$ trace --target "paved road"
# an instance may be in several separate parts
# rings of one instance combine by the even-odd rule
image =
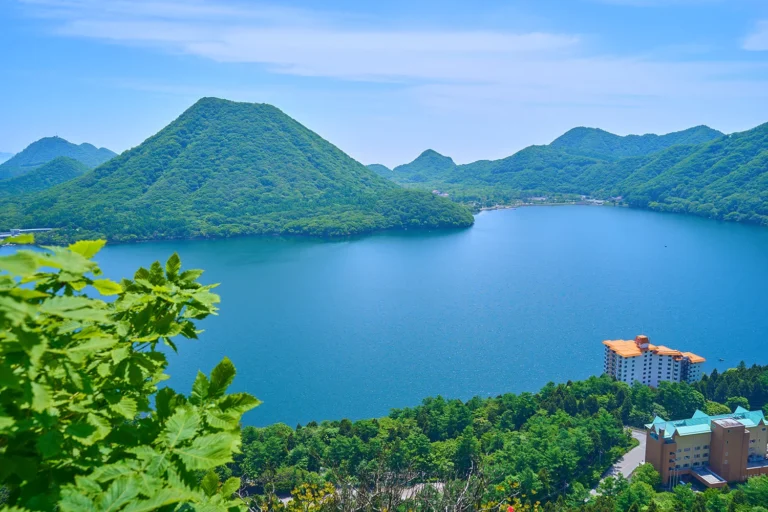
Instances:
[[[646,439],[644,431],[632,429],[632,436],[639,441],[639,445],[631,450],[609,468],[601,477],[601,481],[610,476],[616,476],[620,473],[627,479],[637,467],[645,462],[645,444]],[[591,493],[595,494],[594,488]]]

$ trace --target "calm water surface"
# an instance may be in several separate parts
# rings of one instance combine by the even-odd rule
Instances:
[[[708,358],[708,368],[735,366],[742,358],[749,363],[767,363],[768,229],[625,209],[576,207],[541,207],[481,213],[472,229],[448,233],[384,234],[348,241],[266,238],[122,245],[105,248],[98,258],[107,274],[117,279],[178,251],[186,268],[205,268],[204,282],[220,282],[221,315],[205,322],[201,340],[180,344],[180,354],[170,356],[171,387],[187,393],[198,369],[208,372],[225,354],[233,360],[239,372],[233,388],[250,392],[265,402],[245,417],[248,424],[263,425],[280,421],[293,425],[314,420],[382,416],[392,407],[412,406],[431,395],[466,398],[537,389],[547,382],[581,379],[601,372],[604,339],[648,334],[653,342],[696,352]]]

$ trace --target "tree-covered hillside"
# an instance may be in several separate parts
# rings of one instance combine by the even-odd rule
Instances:
[[[629,483],[623,478],[607,480],[591,495],[605,469],[629,449],[632,441],[623,426],[641,427],[656,415],[669,419],[687,418],[700,410],[712,415],[728,413],[739,406],[768,412],[768,366],[747,366],[742,362],[738,367],[721,373],[716,370],[693,384],[664,382],[656,389],[637,383],[631,387],[606,375],[562,384],[550,383],[536,393],[507,394],[464,401],[434,397],[413,408],[396,409],[384,418],[314,422],[294,428],[281,424],[243,430],[243,454],[236,456],[225,475],[235,474],[251,484],[260,506],[273,501],[275,493],[301,499],[308,488],[321,489],[327,482],[326,497],[335,500],[337,507],[320,510],[359,510],[355,506],[367,500],[396,500],[390,510],[502,510],[574,512],[579,511],[611,512],[642,511],[654,501],[659,511],[692,510],[680,505],[693,494],[687,487],[673,493],[661,492],[661,479],[650,466],[641,468]],[[726,505],[735,500],[732,509],[701,509],[750,511],[752,488],[745,487],[746,496],[706,495],[707,502],[724,500]],[[401,497],[424,482],[443,482],[445,494],[411,492],[412,502]],[[464,508],[455,507],[463,489],[470,497]],[[754,483],[766,486],[768,479]]]
[[[55,136],[41,139],[31,144],[22,151],[0,165],[0,180],[7,179],[22,175],[60,156],[69,157],[82,163],[89,168],[94,168],[117,155],[108,149],[104,148],[97,148],[91,144],[85,143],[78,145],[69,142],[62,138]]]
[[[570,131],[549,145],[528,147],[504,159],[437,168],[419,160],[397,168],[393,180],[411,187],[446,191],[456,201],[486,205],[523,201],[532,196],[546,196],[552,200],[578,198],[581,194],[602,199],[622,196],[630,206],[698,215],[716,219],[768,224],[768,123],[747,131],[714,138],[719,132],[702,126],[663,136],[650,135],[621,137],[599,130],[579,128]]]
[[[619,136],[600,129],[581,127],[572,129],[553,141],[550,146],[574,154],[604,159],[615,159],[634,156],[640,156],[659,151],[675,145],[685,145],[705,143],[723,136],[723,133],[705,126],[698,126],[681,131],[662,135],[651,134]]]
[[[394,177],[393,170],[381,164],[370,164],[366,166],[370,169],[370,170],[383,177],[387,179],[391,179]]]
[[[467,208],[431,194],[405,190],[390,181],[385,180],[271,105],[238,103],[214,98],[203,98],[169,125],[145,142],[79,178],[38,193],[0,202],[0,227],[56,227],[54,236],[63,239],[100,236],[117,241],[268,234],[348,235],[384,229],[462,227],[471,225],[474,219]]]
[[[453,160],[449,157],[444,156],[433,150],[429,149],[422,153],[411,163],[398,166],[393,169],[393,174],[404,181],[414,183],[428,182],[446,175],[455,169],[456,165]]]
[[[80,162],[68,157],[60,156],[20,176],[5,180],[0,180],[0,197],[18,195],[46,189],[85,174],[91,168]]]

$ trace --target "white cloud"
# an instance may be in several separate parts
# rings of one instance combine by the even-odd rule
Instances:
[[[768,20],[765,20],[758,23],[756,31],[749,35],[745,40],[743,44],[743,49],[754,51],[768,51]]]
[[[343,12],[315,11],[239,3],[235,0],[209,1],[166,0],[162,2],[114,0],[24,0],[31,14],[46,17],[59,35],[192,55],[217,62],[255,64],[275,74],[331,78],[328,88],[301,79],[241,90],[213,80],[207,86],[169,82],[149,87],[186,96],[216,94],[252,101],[273,101],[290,109],[352,152],[374,140],[407,153],[417,153],[425,140],[455,140],[453,155],[460,161],[490,156],[490,149],[511,153],[510,140],[543,143],[576,124],[589,124],[621,132],[654,131],[679,128],[707,122],[723,129],[736,118],[768,116],[768,98],[768,62],[705,60],[706,50],[691,52],[671,51],[647,53],[643,56],[596,53],[580,34],[566,33],[404,28],[381,25],[381,21]],[[750,49],[768,49],[768,27],[764,22],[744,46]],[[388,83],[386,88],[339,87],[336,81]],[[367,161],[399,162],[401,155],[373,158],[365,150],[356,155]],[[344,121],[334,121],[327,111],[344,107]],[[121,86],[141,89],[141,80],[124,79]],[[648,5],[657,0],[606,0]],[[369,92],[371,97],[350,99],[351,92]],[[374,116],[384,116],[377,123],[369,123]],[[480,138],[462,147],[461,141]]]

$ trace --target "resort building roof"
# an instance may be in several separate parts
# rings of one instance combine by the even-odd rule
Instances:
[[[741,407],[738,407],[733,413],[711,416],[699,410],[697,410],[691,418],[687,419],[668,421],[658,417],[654,418],[653,422],[645,425],[646,429],[651,430],[658,435],[663,430],[665,439],[671,439],[675,434],[683,436],[707,433],[711,431],[711,422],[717,422],[721,425],[730,426],[744,425],[746,427],[754,427],[758,425],[768,425],[768,421],[765,417],[763,412],[758,410],[754,411],[749,411]]]
[[[640,356],[647,351],[662,356],[671,356],[677,358],[688,358],[691,363],[703,363],[706,359],[691,352],[684,352],[661,345],[654,345],[649,343],[647,337],[643,336],[639,336],[634,340],[606,340],[602,343],[622,357],[627,358]]]

